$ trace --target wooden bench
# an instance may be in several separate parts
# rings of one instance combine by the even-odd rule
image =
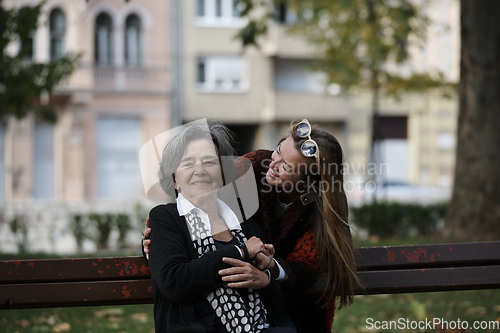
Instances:
[[[57,259],[37,260],[14,260],[0,261],[0,309],[8,309],[77,306],[116,305],[147,303],[153,302],[149,268],[143,257],[119,257],[112,258]],[[357,293],[373,294],[423,292],[500,288],[500,241],[491,242],[375,247],[357,248],[359,277],[366,288],[357,288]],[[298,297],[316,297],[323,287],[321,279],[306,293]]]

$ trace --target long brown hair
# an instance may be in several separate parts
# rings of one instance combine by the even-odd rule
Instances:
[[[315,197],[315,208],[313,214],[313,224],[315,236],[315,244],[319,268],[322,272],[326,272],[327,282],[320,300],[329,303],[338,297],[340,304],[339,308],[352,304],[355,285],[359,282],[357,273],[352,240],[348,218],[348,207],[346,194],[344,190],[343,167],[343,151],[337,139],[331,134],[313,127],[310,136],[317,143],[319,150],[319,155],[316,159],[312,157],[305,158],[310,162],[305,175],[309,190]],[[296,149],[300,151],[301,145],[307,138],[298,137],[291,128],[291,132]]]

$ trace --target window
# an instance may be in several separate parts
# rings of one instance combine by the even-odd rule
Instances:
[[[274,4],[274,15],[275,19],[281,23],[283,23],[286,25],[291,25],[297,22],[297,13],[295,10],[291,9],[287,2],[283,1],[275,1]]]
[[[54,197],[54,153],[53,126],[48,124],[36,124],[34,130],[34,179],[33,194],[35,199],[50,199]]]
[[[97,179],[98,197],[103,198],[124,199],[137,198],[140,190],[138,156],[140,140],[140,120],[136,118],[123,118],[103,117],[98,120],[97,129]]]
[[[241,26],[243,21],[240,17],[240,11],[237,5],[237,0],[197,0],[196,17],[197,23],[201,25],[226,26]]]
[[[126,20],[125,43],[125,61],[128,66],[136,66],[140,65],[141,61],[141,37],[140,20],[138,16],[134,14],[128,16]]]
[[[60,9],[54,9],[50,14],[50,56],[51,60],[56,60],[60,58],[64,55],[65,43],[65,34],[66,24],[65,17],[63,13]]]
[[[385,183],[409,183],[409,145],[407,137],[408,129],[408,120],[406,116],[379,116],[377,120],[377,131],[376,135],[378,139],[375,149],[375,161],[380,168],[379,173]]]
[[[454,134],[450,132],[445,132],[447,133],[439,133],[437,143],[439,149],[446,150],[451,150],[455,148],[455,138]]]
[[[95,60],[96,64],[101,65],[111,65],[112,61],[112,21],[109,15],[104,13],[102,13],[97,16],[96,20],[95,29]]]
[[[324,73],[310,70],[312,63],[309,61],[295,60],[277,59],[275,62],[275,75],[274,82],[276,91],[295,92],[299,92],[317,94],[325,93],[326,89],[326,77]]]
[[[242,57],[232,56],[213,56],[211,57],[202,57],[198,58],[197,69],[197,90],[204,91],[237,92],[245,89],[243,79],[244,64]]]
[[[409,181],[409,145],[407,139],[384,139],[379,142],[379,151],[380,155],[378,159],[380,164],[377,168],[380,167],[380,176],[382,176],[385,183],[398,183],[407,184]]]

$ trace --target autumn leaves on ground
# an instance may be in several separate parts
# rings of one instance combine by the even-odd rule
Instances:
[[[117,306],[95,307],[59,308],[12,310],[0,311],[0,333],[45,332],[54,333],[73,332],[90,333],[111,332],[122,333],[120,332],[135,333],[154,333],[153,314],[153,304],[148,304],[144,305]]]
[[[357,296],[353,306],[337,311],[332,332],[349,333],[382,332],[444,332],[448,333],[463,332],[484,332],[488,333],[499,332],[498,330],[475,330],[471,329],[463,330],[438,330],[416,330],[406,329],[386,330],[367,327],[367,319],[371,318],[376,321],[392,321],[402,318],[414,321],[436,318],[442,318],[448,321],[467,321],[471,326],[474,321],[500,321],[500,290],[477,290],[469,291],[365,296]],[[142,305],[66,308],[57,308],[22,310],[10,310],[0,311],[0,333],[42,332],[57,333],[65,332],[98,333],[122,332],[133,333],[154,333],[153,314],[153,305]]]

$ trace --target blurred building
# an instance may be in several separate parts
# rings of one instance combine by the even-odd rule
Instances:
[[[181,50],[182,54],[180,92],[184,121],[205,117],[222,121],[234,131],[242,142],[240,154],[258,148],[273,149],[291,122],[306,118],[328,130],[338,138],[345,150],[351,197],[364,200],[371,189],[364,183],[371,178],[373,166],[368,165],[371,133],[371,93],[367,91],[356,91],[347,96],[339,94],[340,88],[334,84],[328,86],[324,74],[310,70],[315,58],[315,51],[303,41],[286,33],[286,27],[296,21],[296,14],[286,8],[276,8],[285,22],[284,26],[272,23],[260,50],[251,47],[244,52],[235,36],[245,23],[239,16],[234,0],[181,1]],[[458,106],[456,97],[449,100],[433,94],[407,95],[399,101],[382,98],[380,105],[379,132],[382,139],[377,149],[378,153],[377,165],[383,167],[375,172],[380,174],[378,196],[392,197],[388,191],[394,185],[409,187],[417,186],[437,188],[435,199],[446,198],[452,185],[454,162],[455,130]],[[449,80],[459,82],[459,3],[454,0],[447,0],[435,4],[428,9],[434,23],[430,28],[426,45],[412,47],[412,62],[407,66],[397,68],[401,71],[430,71],[437,69],[444,72]]]
[[[55,125],[38,124],[30,117],[20,121],[12,119],[0,128],[0,201],[4,203],[4,212],[29,211],[33,221],[50,207],[67,207],[74,203],[73,211],[84,205],[101,205],[103,210],[115,202],[130,210],[131,203],[145,198],[139,171],[138,152],[143,144],[173,125],[201,118],[207,118],[223,122],[235,132],[240,143],[238,150],[240,154],[259,148],[273,149],[291,122],[307,118],[333,133],[344,147],[347,165],[350,199],[362,201],[369,197],[365,182],[370,179],[369,148],[371,133],[371,95],[369,91],[356,91],[347,96],[341,94],[337,84],[327,85],[325,76],[310,69],[316,58],[314,50],[303,41],[286,33],[286,26],[296,21],[296,15],[285,8],[280,8],[285,25],[271,24],[261,49],[249,48],[244,51],[235,36],[245,24],[233,0],[172,0],[168,1],[80,0],[46,0],[38,29],[33,37],[33,60],[45,62],[67,52],[81,53],[81,64],[71,79],[45,100],[58,108],[60,121]],[[452,185],[454,165],[455,133],[458,109],[457,98],[445,99],[437,95],[403,95],[401,101],[381,99],[379,130],[383,139],[378,147],[380,164],[386,165],[382,183],[438,189],[436,198],[446,196]],[[426,46],[412,47],[412,63],[401,71],[442,69],[450,80],[459,81],[459,5],[457,0],[444,0],[428,9],[436,22],[430,29]],[[31,5],[41,1],[25,0],[3,0],[3,6]],[[58,208],[46,220],[54,225],[65,216]],[[9,242],[9,235],[1,230],[0,242]],[[390,194],[382,188],[379,195],[391,198]]]
[[[142,186],[139,176],[138,150],[144,142],[170,127],[169,28],[169,3],[150,0],[126,2],[122,0],[92,1],[78,0],[50,0],[45,2],[38,29],[33,37],[33,61],[46,62],[68,52],[81,54],[80,66],[68,82],[59,88],[54,96],[48,96],[48,102],[57,107],[59,119],[56,125],[37,124],[32,117],[19,121],[11,119],[0,135],[4,144],[3,162],[5,174],[1,188],[3,202],[16,202],[29,200],[66,201],[106,199],[136,199],[142,196]],[[33,1],[9,1],[17,6],[33,4]]]
[[[46,62],[68,52],[81,54],[79,67],[67,82],[57,89],[55,95],[41,97],[58,109],[59,119],[56,125],[39,124],[31,116],[20,121],[12,119],[0,128],[1,155],[0,200],[3,204],[3,220],[0,226],[2,236],[0,242],[9,249],[13,242],[7,224],[15,214],[25,214],[31,225],[32,250],[41,249],[37,243],[63,235],[71,213],[80,210],[95,211],[113,209],[128,211],[133,210],[133,203],[144,197],[139,170],[138,152],[141,146],[150,139],[170,128],[171,109],[170,56],[170,1],[143,0],[127,2],[123,0],[46,0],[44,4],[37,31],[33,35],[32,59],[36,62]],[[11,7],[36,4],[43,1],[21,0],[4,0],[2,6]],[[46,228],[59,225],[59,230],[46,233]],[[60,244],[70,236],[53,243]]]

